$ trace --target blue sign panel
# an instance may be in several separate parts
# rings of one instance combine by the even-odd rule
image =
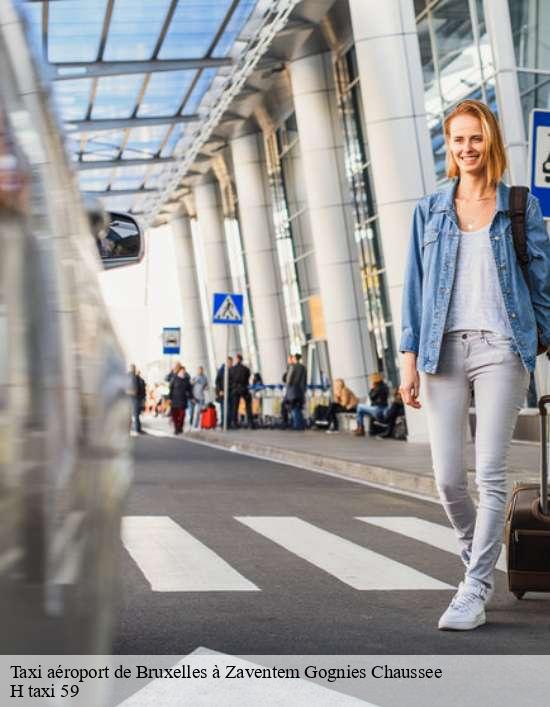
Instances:
[[[179,327],[169,327],[163,329],[162,335],[163,345],[163,354],[180,354],[181,330]]]
[[[213,324],[228,324],[237,325],[243,323],[243,295],[232,293],[215,293],[213,297]]]
[[[530,167],[530,190],[539,200],[544,218],[550,219],[550,110],[542,110],[536,109],[531,112],[530,131],[530,147],[529,151]]]

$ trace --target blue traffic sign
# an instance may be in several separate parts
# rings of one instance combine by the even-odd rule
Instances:
[[[531,191],[539,200],[544,218],[550,219],[550,110],[535,109],[531,113],[529,143],[530,187]]]
[[[163,345],[163,354],[180,354],[181,336],[181,329],[178,327],[167,327],[163,329],[162,335]]]
[[[213,297],[213,324],[239,325],[243,323],[243,302],[244,298],[242,294],[228,293],[215,293]]]

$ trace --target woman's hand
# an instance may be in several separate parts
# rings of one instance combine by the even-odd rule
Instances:
[[[418,399],[420,387],[420,380],[418,371],[416,365],[416,354],[407,351],[403,356],[403,361],[400,390],[404,404],[420,410],[421,405]]]

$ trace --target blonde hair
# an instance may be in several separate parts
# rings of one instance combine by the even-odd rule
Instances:
[[[446,152],[447,176],[452,178],[460,175],[459,168],[455,160],[449,145],[450,135],[450,124],[455,117],[462,114],[468,114],[472,115],[480,120],[482,132],[486,146],[485,161],[485,181],[487,186],[495,186],[501,180],[507,165],[506,156],[500,128],[495,116],[484,102],[468,99],[459,103],[445,118],[443,124],[444,128]]]

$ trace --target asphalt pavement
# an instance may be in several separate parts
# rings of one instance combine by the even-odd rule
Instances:
[[[199,647],[232,654],[546,654],[549,647],[550,595],[528,594],[521,602],[507,591],[504,571],[496,571],[496,593],[488,612],[488,624],[473,632],[455,633],[438,631],[436,625],[463,573],[446,517],[437,503],[376,489],[365,484],[242,455],[169,436],[148,435],[135,439],[136,476],[125,514],[121,563],[123,575],[114,650],[115,654],[188,654]]]

